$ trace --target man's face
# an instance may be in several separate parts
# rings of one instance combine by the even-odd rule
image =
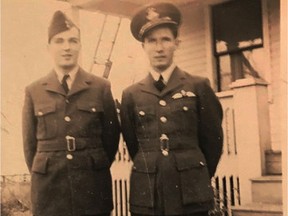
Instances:
[[[142,46],[148,57],[150,62],[150,64],[156,72],[161,72],[165,70],[172,64],[174,55],[174,51],[178,48],[179,41],[174,36],[171,29],[168,27],[160,27],[153,29],[149,32],[148,33],[144,39]]]
[[[80,40],[80,35],[79,30],[75,27],[73,27],[73,28],[55,35],[56,36],[53,36],[48,45],[48,49],[57,67],[59,67],[65,69],[70,69],[74,68],[77,64],[78,62],[78,58],[81,47]]]

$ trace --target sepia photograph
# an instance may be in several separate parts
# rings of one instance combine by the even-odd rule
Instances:
[[[287,0],[1,0],[1,201],[1,216],[288,216],[287,149]]]

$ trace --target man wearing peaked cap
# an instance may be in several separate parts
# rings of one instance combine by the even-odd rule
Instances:
[[[54,15],[48,30],[48,49],[54,62],[54,67],[49,74],[26,87],[25,100],[23,110],[23,133],[24,153],[27,165],[31,175],[31,190],[32,214],[38,216],[82,216],[95,215],[108,216],[113,208],[112,195],[112,185],[110,168],[118,147],[120,129],[113,98],[111,93],[109,81],[85,72],[78,64],[78,58],[81,46],[80,41],[80,30],[63,12],[57,11]]]
[[[222,119],[222,108],[207,79],[202,77],[192,75],[180,69],[174,61],[174,54],[179,45],[178,30],[181,23],[181,15],[179,9],[170,3],[157,3],[143,7],[131,20],[131,31],[136,40],[141,42],[150,63],[149,73],[145,79],[126,88],[123,92],[120,112],[123,135],[133,162],[130,180],[130,209],[132,216],[149,215],[168,215],[207,216],[209,210],[213,208],[214,198],[210,180],[214,174],[222,152],[223,138],[221,123]]]
[[[167,3],[159,3],[149,6],[147,6],[138,12],[133,18],[131,24],[131,31],[134,37],[138,40],[142,42],[144,34],[148,31],[154,27],[164,24],[168,24],[172,27],[173,26],[177,28],[181,23],[181,14],[178,8],[171,4]]]

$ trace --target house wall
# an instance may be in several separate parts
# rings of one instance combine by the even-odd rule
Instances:
[[[188,3],[180,7],[183,17],[183,23],[180,32],[180,37],[181,43],[178,51],[176,55],[176,61],[178,65],[188,72],[192,74],[208,77],[210,80],[213,87],[215,88],[215,65],[213,65],[212,39],[212,33],[209,11],[210,4],[193,3]],[[271,127],[271,148],[274,150],[281,150],[281,124],[278,123],[281,119],[281,98],[286,97],[285,92],[281,91],[280,54],[280,5],[279,0],[271,1],[267,0],[263,0],[263,17],[264,47],[263,64],[265,64],[265,70],[260,72],[264,80],[268,82],[269,106],[269,115]]]
[[[209,72],[207,72],[206,67],[207,64],[206,59],[206,49],[205,30],[205,26],[204,7],[199,4],[191,3],[185,5],[180,8],[182,12],[183,20],[182,27],[181,25],[179,39],[180,37],[181,43],[179,49],[177,53],[175,61],[184,69],[188,72],[192,74],[198,75],[207,76]]]
[[[275,0],[273,1],[267,1],[267,6],[269,41],[270,66],[270,78],[271,76],[270,85],[271,85],[270,89],[270,102],[269,109],[270,113],[271,133],[272,150],[281,150],[281,124],[279,123],[281,120],[281,110],[283,109],[281,106],[281,98],[286,96],[281,90],[281,84],[280,61],[280,5],[279,0]]]

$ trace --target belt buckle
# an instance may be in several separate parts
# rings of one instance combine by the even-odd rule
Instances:
[[[162,134],[160,138],[160,144],[161,142],[160,149],[161,151],[164,156],[168,156],[169,154],[169,139],[166,134]]]
[[[71,151],[75,151],[76,149],[76,145],[75,138],[71,136],[66,136],[67,148],[67,150],[71,152]]]

